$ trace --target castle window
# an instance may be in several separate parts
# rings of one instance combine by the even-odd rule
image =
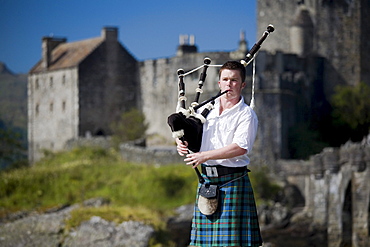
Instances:
[[[53,77],[50,77],[49,81],[50,83],[50,87],[53,87]]]
[[[152,79],[153,78],[152,80],[154,88],[157,84],[157,71],[156,62],[154,59],[153,64],[153,75]]]
[[[39,81],[40,80],[36,79],[35,86],[36,89],[40,88],[39,87]]]
[[[66,102],[64,100],[62,103],[62,110],[65,111],[66,107]]]
[[[63,75],[62,80],[62,84],[65,85],[66,79],[65,75]]]
[[[39,113],[39,104],[36,104],[35,110],[36,114],[36,117]]]
[[[50,112],[53,112],[53,103],[50,103],[49,108]]]

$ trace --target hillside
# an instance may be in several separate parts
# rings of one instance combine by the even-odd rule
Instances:
[[[11,72],[4,63],[0,62],[0,119],[4,121],[7,125],[15,128],[25,130],[21,132],[26,133],[27,125],[27,74],[15,74]]]
[[[2,141],[2,145],[0,145],[0,170],[4,168],[24,160],[26,159],[27,141],[27,74],[14,74],[4,63],[0,62],[0,138]]]

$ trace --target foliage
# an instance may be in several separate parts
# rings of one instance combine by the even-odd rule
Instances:
[[[312,111],[310,121],[299,124],[291,128],[289,132],[289,146],[290,158],[299,159],[307,159],[311,155],[320,152],[324,147],[329,146],[336,147],[341,145],[350,140],[357,142],[362,140],[364,136],[368,135],[370,127],[370,87],[364,83],[359,83],[356,87],[348,86],[338,86],[335,93],[332,97],[330,102],[321,102],[319,111]]]
[[[51,208],[60,205],[66,205],[82,202],[87,199],[97,197],[107,198],[116,206],[148,207],[160,211],[172,209],[178,206],[194,202],[197,183],[197,177],[192,168],[182,164],[177,164],[161,166],[125,163],[121,160],[118,153],[112,149],[108,150],[95,147],[83,147],[67,152],[56,153],[52,156],[47,157],[32,166],[10,171],[4,171],[0,173],[0,209],[4,211],[43,209]],[[273,191],[275,187],[268,177],[268,172],[255,170],[251,174],[251,179],[254,179],[254,183],[261,198],[268,198]]]
[[[5,212],[36,209],[41,210],[60,205],[79,203],[87,199],[97,197],[103,197],[109,199],[115,206],[142,206],[161,211],[173,208],[182,205],[193,202],[195,195],[196,180],[195,175],[191,168],[183,165],[175,165],[159,167],[154,166],[125,163],[121,161],[118,154],[113,150],[107,150],[96,148],[81,148],[68,152],[60,153],[47,157],[31,167],[8,171],[0,172],[0,210]]]
[[[26,149],[24,143],[22,140],[22,134],[15,129],[6,126],[0,118],[0,141],[1,139],[0,146],[0,171],[4,166],[8,169],[21,167],[27,165],[26,157]]]
[[[117,207],[107,206],[101,207],[80,207],[76,209],[71,212],[71,217],[67,220],[66,224],[67,224],[66,228],[68,229],[78,227],[82,222],[90,220],[91,217],[96,216],[103,218],[108,221],[115,222],[116,224],[120,224],[126,221],[140,221],[149,224],[153,225],[157,229],[165,227],[164,223],[160,214],[149,209],[140,206],[136,207],[122,206]]]
[[[289,134],[288,142],[290,154],[290,158],[295,159],[308,159],[310,155],[312,155],[321,152],[324,147],[328,146],[328,144],[320,140],[320,133],[311,129],[310,128],[308,123],[302,123],[290,129]]]
[[[359,83],[356,87],[346,86],[338,86],[335,93],[332,98],[333,112],[333,116],[336,121],[335,124],[338,125],[347,125],[352,131],[352,135],[356,134],[361,138],[369,133],[370,125],[370,86],[364,83]]]
[[[119,120],[113,123],[111,127],[113,133],[112,138],[113,146],[117,148],[120,143],[139,139],[139,138],[143,138],[148,127],[148,125],[145,121],[145,117],[143,113],[133,107],[132,109],[122,114]]]
[[[16,75],[12,74],[0,74],[0,114],[5,123],[10,124],[16,128],[27,129],[27,74],[20,74]]]
[[[252,184],[257,204],[264,201],[275,200],[277,197],[282,188],[276,183],[274,181],[270,175],[270,173],[268,167],[264,166],[260,167],[256,167],[250,174],[250,178]]]

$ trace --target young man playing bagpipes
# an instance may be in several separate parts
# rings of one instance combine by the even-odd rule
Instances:
[[[256,137],[258,122],[255,112],[245,103],[241,93],[246,84],[245,79],[245,67],[239,61],[229,61],[222,66],[219,72],[219,79],[218,84],[222,92],[227,90],[227,92],[215,100],[214,109],[210,111],[204,124],[200,152],[190,153],[187,147],[188,143],[176,138],[178,154],[185,156],[184,161],[195,168],[200,166],[204,183],[199,184],[192,223],[191,238],[190,246],[261,246],[262,242],[253,191],[248,175],[247,167],[250,162],[248,155],[251,151]],[[203,213],[201,199],[208,199],[207,195],[200,194],[203,184],[217,186],[216,209],[210,213]]]

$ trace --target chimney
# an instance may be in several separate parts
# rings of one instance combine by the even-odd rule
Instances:
[[[180,35],[179,38],[179,46],[178,46],[176,55],[179,56],[181,56],[187,53],[194,53],[198,52],[197,46],[195,44],[195,36],[193,35]]]
[[[106,40],[115,41],[119,40],[118,39],[118,28],[116,27],[104,27],[102,30],[101,36]]]
[[[59,38],[47,37],[43,37],[42,40],[42,67],[46,69],[52,64],[52,51],[60,44],[65,43],[67,39],[65,38]]]

